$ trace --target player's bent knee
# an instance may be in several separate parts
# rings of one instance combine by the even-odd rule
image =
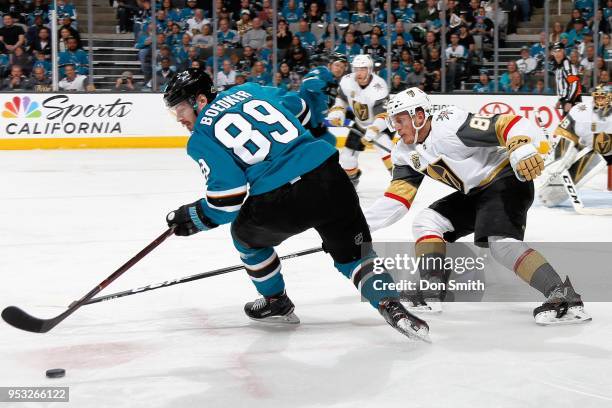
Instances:
[[[508,269],[513,270],[517,262],[523,254],[531,248],[522,241],[520,241],[514,238],[493,236],[487,238],[488,239],[491,256],[499,263]]]
[[[454,229],[450,221],[439,213],[429,208],[423,210],[416,216],[412,226],[413,234],[415,240],[425,236],[434,236],[443,237],[446,232],[453,231]]]

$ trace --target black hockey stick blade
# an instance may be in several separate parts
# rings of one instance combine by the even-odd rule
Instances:
[[[42,319],[34,317],[19,308],[14,306],[10,306],[4,309],[1,315],[4,321],[15,328],[36,333],[45,333],[52,329],[82,306],[86,302],[91,299],[116,279],[128,270],[174,233],[174,227],[171,227],[123,265],[85,295],[79,300],[70,305],[69,308],[62,313],[50,319]]]
[[[56,319],[50,319],[46,320],[37,318],[30,315],[21,309],[15,306],[9,306],[2,311],[2,317],[5,322],[18,329],[31,332],[40,333],[45,333],[55,326],[54,321]]]

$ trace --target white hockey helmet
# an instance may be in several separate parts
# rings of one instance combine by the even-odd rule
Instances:
[[[393,122],[396,115],[403,112],[407,112],[410,116],[412,120],[414,128],[418,131],[424,126],[427,120],[432,114],[432,106],[428,95],[418,87],[413,87],[396,94],[387,102],[387,124],[390,130],[395,130]],[[425,120],[422,125],[417,127],[414,123],[414,118],[418,109],[422,109],[425,115]]]
[[[351,62],[352,73],[353,71],[354,73],[357,68],[367,68],[369,73],[371,74],[373,70],[374,63],[372,58],[370,55],[366,54],[360,54],[355,56]]]

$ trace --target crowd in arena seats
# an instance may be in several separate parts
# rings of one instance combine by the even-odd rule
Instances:
[[[152,63],[151,51],[150,0],[138,0],[138,8],[131,23],[120,22],[120,30],[134,30],[143,75],[149,86],[153,62],[158,73],[158,84],[163,85],[169,76],[165,74],[194,66],[204,67],[212,74],[212,54],[218,57],[217,83],[223,88],[246,81],[295,89],[312,64],[319,63],[321,55],[338,52],[350,57],[364,53],[372,55],[378,73],[385,79],[390,76],[393,87],[418,86],[427,91],[439,91],[444,80],[448,91],[465,88],[465,80],[478,75],[481,81],[472,88],[476,92],[489,92],[496,88],[490,64],[493,57],[495,2],[475,0],[446,0],[446,23],[448,27],[445,50],[441,48],[441,0],[399,0],[392,2],[373,0],[335,0],[334,25],[327,2],[315,0],[279,0],[277,31],[278,60],[277,75],[272,77],[272,31],[273,13],[270,0],[215,1],[218,19],[217,32],[213,33],[210,9],[195,0],[180,5],[178,0],[163,0],[157,13],[157,41],[160,47]],[[600,72],[607,71],[611,52],[609,35],[612,1],[598,11],[593,11],[592,0],[576,0],[571,22],[559,22],[551,34],[550,42],[565,41],[574,53],[574,60],[581,68],[584,84],[588,86],[594,64],[599,64]],[[542,33],[539,43],[523,45],[519,59],[501,68],[497,88],[502,92],[552,93],[551,89],[545,88],[543,79],[548,67],[544,57],[545,37]],[[514,33],[520,21],[529,21],[535,7],[543,7],[544,0],[500,1],[500,11],[497,15],[502,47],[507,34]],[[601,42],[598,51],[592,48],[592,26],[595,19],[600,21]],[[446,77],[442,78],[442,53],[446,58]],[[387,21],[387,7],[392,7],[391,24]],[[391,51],[391,66],[386,68],[386,57]],[[213,35],[217,36],[218,48],[213,51]]]
[[[53,8],[53,3],[45,0],[5,0],[0,2],[1,21],[0,26],[0,91],[51,91],[51,75],[52,69],[51,58],[52,48],[51,41],[57,39],[58,45],[59,87],[64,90],[85,90],[89,64],[88,54],[82,49],[81,40],[76,21],[77,13],[74,5],[64,0],[57,0],[58,35],[51,33],[50,12]]]

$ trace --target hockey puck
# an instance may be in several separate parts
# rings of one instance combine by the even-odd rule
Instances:
[[[56,368],[54,369],[50,369],[46,371],[46,377],[51,378],[60,378],[65,376],[65,369],[60,368]]]

